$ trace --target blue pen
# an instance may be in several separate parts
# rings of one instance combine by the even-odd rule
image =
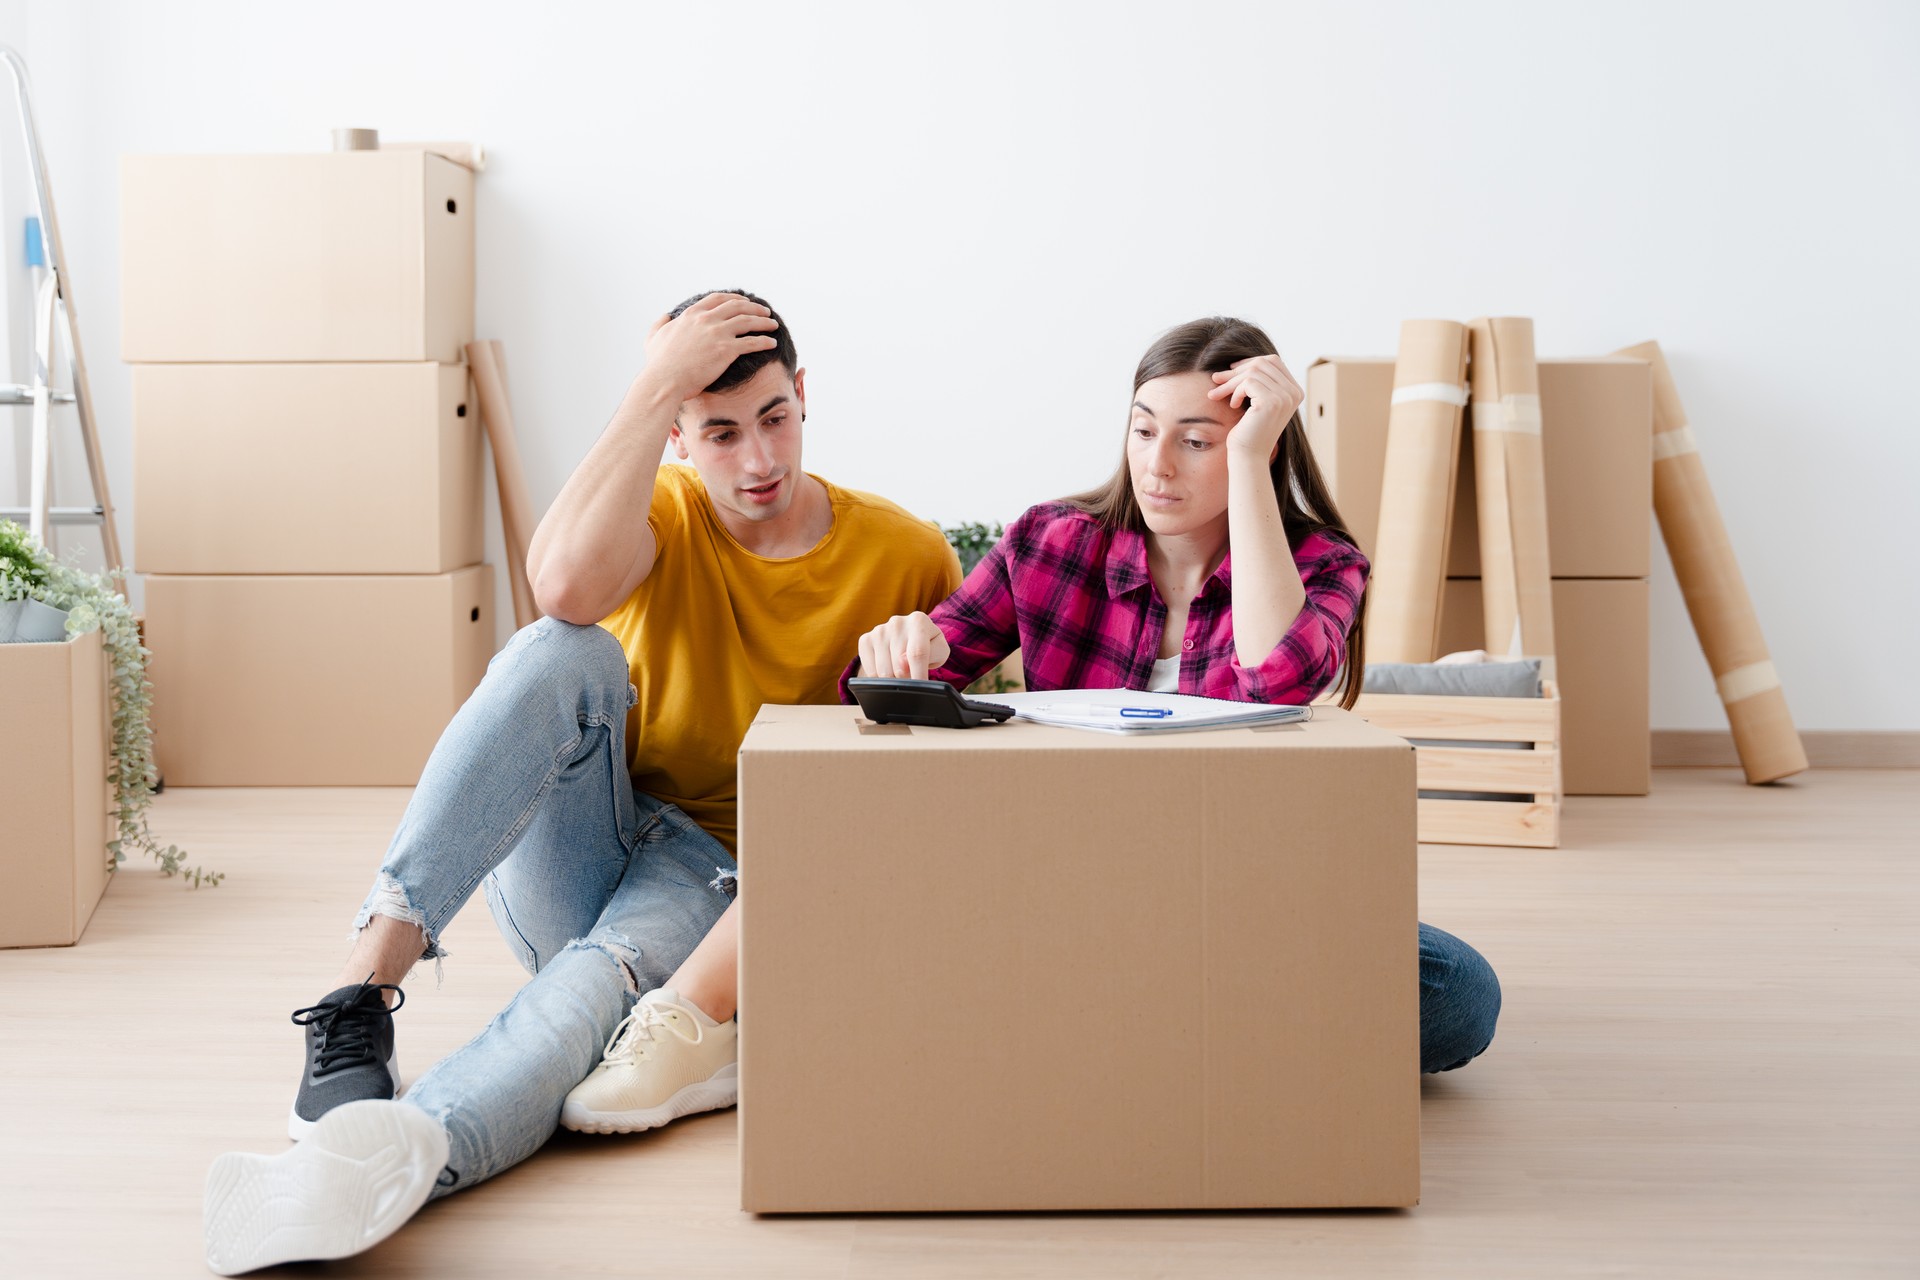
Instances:
[[[1174,715],[1173,709],[1156,707],[1132,707],[1085,704],[1048,704],[1030,708],[1035,712],[1059,714],[1084,717],[1101,714],[1117,714],[1123,718],[1156,719],[1167,718]]]

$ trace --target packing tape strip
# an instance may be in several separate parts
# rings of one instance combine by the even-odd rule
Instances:
[[[1463,408],[1468,402],[1467,388],[1453,384],[1430,382],[1394,388],[1390,403],[1397,404],[1420,401],[1436,401]]]
[[[1515,393],[1498,400],[1481,400],[1472,402],[1472,426],[1475,431],[1494,431],[1537,436],[1541,434],[1541,415],[1539,397],[1534,394]]]
[[[1781,687],[1775,666],[1769,659],[1734,669],[1717,678],[1716,685],[1723,704],[1730,704]]]
[[[1654,434],[1652,438],[1652,451],[1654,462],[1698,452],[1697,442],[1689,426],[1684,424],[1676,428]]]

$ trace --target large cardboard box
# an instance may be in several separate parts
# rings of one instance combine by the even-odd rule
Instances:
[[[1566,795],[1645,795],[1650,786],[1650,647],[1647,581],[1618,579],[1557,579],[1552,582],[1557,674],[1562,700],[1561,751]],[[1439,649],[1441,653],[1483,647],[1480,581],[1450,578],[1443,597]]]
[[[283,155],[125,156],[121,163],[122,359],[131,362],[355,361],[458,361],[474,330],[474,173],[428,151],[397,150]]]
[[[480,562],[483,555],[483,446],[479,414],[469,398],[466,367],[434,363],[362,363],[354,364],[151,364],[134,366],[135,552],[141,572],[173,574],[437,574]]]
[[[1644,361],[1615,357],[1543,359],[1538,362],[1547,497],[1550,568],[1556,578],[1646,578],[1651,570],[1651,370]],[[1394,363],[1391,358],[1340,358],[1318,360],[1309,368],[1304,416],[1310,442],[1341,512],[1364,552],[1371,555],[1378,518]],[[1450,577],[1478,577],[1480,571],[1470,407],[1458,477],[1447,562]]]
[[[94,631],[64,642],[0,644],[0,884],[0,947],[71,945],[79,940],[109,880],[107,844],[114,801],[108,778],[111,740],[108,667],[100,634]]]
[[[414,785],[436,740],[483,675],[495,648],[491,565],[479,565],[436,576],[150,576],[145,580],[156,753],[169,785]]]
[[[868,725],[853,707],[767,707],[753,721],[739,755],[742,904],[740,1110],[743,1209],[760,1212],[1169,1209],[1414,1205],[1418,1199],[1419,1096],[1414,748],[1334,707],[1304,725],[1125,738],[1021,722],[966,731]]]

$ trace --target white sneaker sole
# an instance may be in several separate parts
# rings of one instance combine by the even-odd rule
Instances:
[[[738,1094],[738,1063],[727,1063],[711,1079],[684,1086],[659,1106],[618,1112],[598,1112],[570,1100],[563,1105],[561,1124],[570,1130],[601,1134],[636,1132],[663,1126],[687,1115],[735,1106]]]
[[[215,1159],[206,1181],[203,1224],[206,1265],[218,1275],[233,1275],[282,1262],[339,1258],[359,1253],[391,1235],[428,1200],[448,1159],[448,1140],[441,1124],[417,1108],[396,1102],[364,1100],[330,1110],[299,1145],[272,1157],[232,1152]]]
[[[319,1121],[302,1119],[297,1113],[297,1101],[290,1108],[288,1118],[288,1133],[291,1140],[295,1142],[303,1141]],[[397,1046],[388,1061],[387,1068],[396,1098],[402,1093],[401,1078],[397,1063]]]

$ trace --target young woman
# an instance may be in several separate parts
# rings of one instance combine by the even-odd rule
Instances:
[[[1105,486],[1073,498],[1041,504],[1023,514],[954,595],[932,611],[895,617],[860,639],[857,674],[941,679],[963,688],[1018,648],[1029,689],[1132,688],[1274,703],[1306,703],[1337,683],[1349,708],[1361,687],[1364,592],[1368,563],[1346,531],[1313,460],[1297,411],[1304,395],[1264,331],[1244,321],[1215,317],[1180,325],[1153,343],[1136,369],[1124,461]],[[1444,1071],[1464,1065],[1490,1044],[1500,1004],[1499,983],[1488,963],[1459,938],[1419,925],[1422,1071]]]

